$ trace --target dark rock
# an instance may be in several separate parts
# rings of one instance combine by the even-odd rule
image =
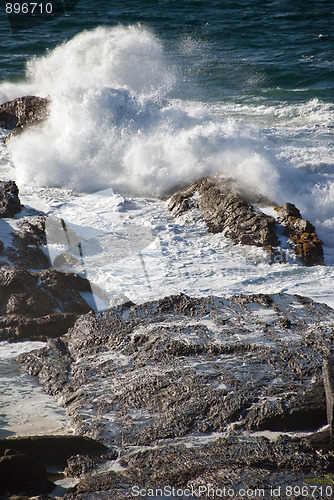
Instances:
[[[333,429],[334,419],[333,421],[334,415],[334,357],[329,359],[325,359],[323,365],[323,373],[324,385],[326,397],[327,415],[327,419],[329,426],[331,435],[334,435]]]
[[[307,446],[313,449],[318,450],[324,450],[332,452],[334,449],[334,439],[329,429],[324,429],[326,430],[321,430],[315,433],[310,434],[302,439],[303,443]]]
[[[4,454],[9,447],[17,452],[21,454],[28,455],[37,459],[45,466],[52,465],[60,465],[65,466],[69,458],[77,454],[85,454],[94,455],[106,452],[107,448],[100,442],[84,436],[68,435],[63,436],[41,436],[19,437],[11,437],[4,439],[0,439],[0,453]]]
[[[286,437],[281,437],[274,443],[265,438],[245,438],[241,440],[233,435],[202,446],[180,446],[159,447],[129,454],[121,460],[123,471],[91,475],[81,480],[75,487],[73,492],[66,495],[65,500],[103,498],[116,499],[133,498],[141,488],[148,493],[141,498],[167,498],[171,493],[163,497],[161,493],[154,494],[155,490],[175,487],[175,491],[186,490],[177,498],[214,498],[213,490],[217,491],[216,497],[229,498],[246,498],[243,491],[258,490],[257,495],[247,496],[254,498],[271,498],[273,485],[277,488],[281,486],[283,493],[287,485],[299,487],[307,481],[311,483],[315,476],[322,477],[331,470],[333,459],[323,456],[317,457],[316,453],[306,448],[296,440]],[[227,494],[228,489],[234,493]]]
[[[277,431],[309,431],[318,429],[327,424],[326,411],[326,403],[322,377],[318,381],[314,382],[306,391],[291,395],[288,402],[286,397],[278,397],[275,403],[271,406],[262,401],[255,403],[249,412],[246,421],[250,421],[250,427],[254,429]]]
[[[47,471],[43,463],[37,458],[11,450],[6,450],[6,454],[0,458],[0,491],[3,490],[11,492],[20,492],[40,493],[52,491],[54,485],[48,481]]]
[[[288,237],[296,253],[305,266],[324,265],[324,257],[322,241],[317,237],[314,226],[308,221],[302,218],[298,209],[292,203],[286,203],[283,207],[275,207],[275,209],[278,214],[277,222],[285,227],[285,233]]]
[[[0,313],[2,317],[0,325],[0,339],[14,341],[28,338],[33,339],[43,339],[63,335],[74,323],[79,314],[88,313],[91,309],[79,292],[86,292],[91,290],[88,280],[77,275],[67,273],[63,273],[50,269],[38,272],[32,272],[25,269],[15,267],[11,268],[1,267],[0,272]]]
[[[67,466],[64,472],[65,475],[69,477],[83,477],[94,470],[97,466],[105,462],[106,460],[111,461],[118,459],[118,452],[115,450],[110,450],[104,454],[99,456],[89,455],[80,455],[78,454],[69,458],[67,461]]]
[[[183,190],[175,194],[170,198],[169,207],[175,217],[198,210],[203,216],[209,231],[213,233],[221,233],[235,242],[244,245],[251,245],[261,247],[268,251],[272,262],[285,262],[285,253],[279,247],[280,242],[276,233],[277,225],[274,218],[265,214],[251,204],[232,181],[218,176],[212,177],[207,177],[199,179]],[[303,264],[307,266],[318,265],[324,265],[324,259],[322,243],[318,238],[313,225],[301,217],[299,210],[292,203],[287,203],[282,207],[274,207],[278,214],[277,222],[284,227],[284,234],[288,236],[293,249]]]
[[[18,223],[20,229],[13,232],[12,245],[7,249],[6,254],[11,262],[16,265],[35,270],[46,269],[50,267],[49,259],[43,249],[47,243],[45,232],[45,223],[46,217],[41,215],[24,219]]]
[[[275,232],[275,219],[255,209],[236,192],[235,187],[230,181],[222,178],[218,177],[206,177],[194,182],[187,188],[183,191],[177,193],[172,196],[169,203],[169,208],[176,217],[188,211],[192,208],[198,208],[203,214],[206,223],[210,232],[214,233],[223,232],[226,237],[230,238],[237,243],[248,245],[253,245],[267,248],[278,246],[279,242]]]
[[[21,204],[18,195],[19,195],[19,191],[14,181],[8,181],[6,182],[0,181],[0,218],[14,217],[15,214],[21,211]]]
[[[61,338],[48,341],[46,347],[19,356],[17,362],[29,373],[37,377],[48,393],[52,394],[67,411],[72,426],[79,433],[102,439],[120,449],[120,471],[101,473],[98,468],[103,457],[87,459],[78,457],[69,462],[69,474],[84,476],[74,491],[67,498],[100,498],[109,498],[126,498],[131,492],[131,485],[195,485],[212,475],[220,486],[236,479],[235,470],[240,471],[240,482],[234,484],[249,484],[249,478],[266,489],[271,484],[298,484],[306,478],[319,477],[333,469],[333,456],[327,452],[319,456],[307,442],[282,436],[275,442],[254,435],[253,431],[312,431],[326,423],[326,405],[322,380],[322,361],[331,352],[334,335],[334,311],[327,306],[302,297],[282,294],[238,295],[228,299],[215,297],[193,298],[180,294],[140,305],[123,304],[99,314],[91,313],[80,317],[73,328]],[[134,452],[133,446],[147,447],[146,451]],[[219,440],[216,433],[226,437]]]
[[[0,127],[11,130],[15,130],[15,134],[19,133],[26,129],[29,126],[43,121],[48,117],[50,100],[47,98],[32,96],[24,96],[7,102],[0,105]],[[13,132],[9,135],[12,136]]]

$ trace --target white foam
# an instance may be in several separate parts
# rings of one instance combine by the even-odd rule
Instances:
[[[327,245],[334,246],[333,146],[329,139],[333,121],[333,106],[316,99],[300,104],[255,105],[215,104],[211,105],[167,99],[169,89],[178,83],[173,66],[169,63],[159,38],[142,26],[119,27],[99,27],[91,31],[84,31],[44,56],[27,62],[26,81],[16,84],[2,83],[0,94],[3,100],[25,94],[50,95],[52,101],[49,119],[37,129],[31,129],[9,142],[9,148],[19,184],[34,186],[55,186],[90,192],[110,187],[119,192],[138,196],[156,196],[201,176],[220,172],[237,180],[244,189],[265,195],[278,203],[293,202],[299,207],[303,215],[317,225],[319,235]]]

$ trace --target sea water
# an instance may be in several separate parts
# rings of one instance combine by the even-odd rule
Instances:
[[[24,205],[41,210],[56,221],[63,220],[79,241],[71,246],[78,263],[73,269],[89,279],[95,292],[95,309],[104,309],[114,300],[124,296],[138,303],[181,291],[192,296],[282,292],[298,293],[333,306],[334,224],[334,69],[333,64],[334,10],[328,1],[239,1],[105,1],[91,2],[80,0],[68,14],[41,25],[13,33],[5,14],[0,20],[1,37],[0,65],[1,69],[0,102],[28,94],[51,98],[50,115],[46,122],[0,146],[0,171],[3,179],[16,179]],[[304,217],[312,222],[324,244],[326,267],[305,268],[291,257],[286,264],[272,263],[260,249],[235,246],[221,235],[209,235],[200,217],[194,225],[185,219],[173,220],[163,199],[175,189],[193,180],[217,172],[235,180],[250,197],[260,195],[278,204],[295,203]],[[50,235],[47,249],[52,262],[70,248]]]

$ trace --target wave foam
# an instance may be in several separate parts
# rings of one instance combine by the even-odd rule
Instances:
[[[334,200],[331,175],[301,168],[303,159],[290,161],[285,153],[277,150],[277,123],[261,125],[258,120],[242,120],[236,116],[228,118],[228,105],[224,114],[216,112],[215,106],[172,100],[167,100],[168,92],[177,82],[173,69],[167,60],[161,43],[154,34],[140,26],[120,27],[102,27],[81,33],[42,57],[31,60],[27,65],[26,81],[19,84],[3,84],[0,89],[0,95],[8,99],[29,93],[51,97],[50,117],[43,125],[29,130],[9,142],[9,149],[16,168],[18,182],[26,185],[66,187],[87,192],[111,187],[118,192],[144,196],[157,196],[201,176],[220,172],[237,180],[243,189],[263,195],[280,203],[295,202],[306,216],[322,225],[324,233],[334,225],[332,217]],[[312,101],[303,108],[279,107],[270,111],[275,119],[295,119],[298,130],[303,130],[303,118],[310,129],[324,110],[329,127],[332,107],[324,106],[318,101]],[[261,113],[268,116],[262,106],[258,106]],[[267,131],[272,129],[273,137]]]

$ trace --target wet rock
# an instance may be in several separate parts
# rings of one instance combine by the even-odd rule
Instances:
[[[67,466],[64,473],[67,477],[83,477],[87,475],[91,472],[98,466],[107,461],[115,461],[118,457],[118,452],[115,450],[109,450],[109,451],[100,456],[94,455],[82,455],[78,454],[70,457],[67,461]]]
[[[213,491],[217,491],[216,497],[245,498],[245,491],[253,489],[252,498],[271,498],[273,486],[284,488],[288,485],[297,486],[314,479],[312,473],[321,477],[330,471],[333,464],[332,458],[320,456],[317,461],[315,451],[310,451],[297,440],[282,436],[274,443],[265,438],[246,438],[242,440],[235,436],[230,436],[202,446],[182,446],[159,447],[129,454],[119,461],[124,469],[117,473],[113,472],[91,475],[81,480],[75,487],[73,492],[66,495],[64,499],[114,498],[118,499],[138,496],[138,490],[143,491],[142,498],[162,497],[161,488],[165,493],[165,497],[172,496],[171,491],[180,491],[177,498],[209,498],[214,496]],[[259,492],[254,494],[255,489]],[[284,494],[280,497],[285,498]]]
[[[333,469],[333,457],[329,454],[320,459],[314,449],[300,440],[282,437],[274,443],[253,433],[260,431],[313,431],[326,423],[326,406],[322,377],[322,361],[332,350],[334,331],[334,311],[327,306],[299,296],[282,294],[237,295],[228,299],[216,297],[194,298],[181,294],[140,305],[125,303],[99,314],[91,312],[79,318],[73,327],[61,338],[50,340],[44,348],[19,356],[17,362],[29,373],[38,377],[47,392],[53,395],[65,409],[76,432],[96,438],[119,448],[121,472],[98,472],[93,460],[86,462],[79,459],[69,464],[75,474],[86,475],[68,498],[93,498],[97,491],[110,494],[110,498],[125,498],[132,490],[121,485],[198,484],[212,474],[222,486],[226,478],[232,479],[235,469],[245,470],[240,479],[247,482],[247,475],[265,487],[271,484],[290,484],[291,474],[295,483]],[[133,452],[133,446],[147,447],[145,452]]]
[[[288,399],[286,395],[278,396],[271,406],[264,401],[260,401],[254,404],[250,410],[246,419],[247,424],[250,428],[259,430],[282,431],[307,431],[316,430],[327,424],[325,391],[322,376],[318,380],[311,384],[307,390],[299,392],[296,394],[291,394]]]
[[[50,268],[49,258],[43,250],[47,243],[45,232],[45,224],[46,216],[37,216],[26,218],[18,223],[19,230],[14,231],[11,246],[6,250],[6,254],[9,260],[14,264],[29,269],[37,270]]]
[[[303,438],[303,443],[308,447],[315,450],[319,450],[332,453],[334,446],[334,439],[331,433],[329,427],[324,430],[320,430],[317,432],[308,435]]]
[[[3,218],[14,217],[15,214],[21,211],[21,204],[19,198],[19,191],[17,186],[14,181],[9,181],[5,182],[0,180],[0,217]]]
[[[0,272],[0,313],[1,317],[0,330],[0,339],[14,341],[28,338],[33,339],[43,339],[63,335],[74,323],[78,315],[89,312],[91,308],[80,294],[91,290],[88,280],[77,275],[64,273],[49,269],[38,272],[33,272],[17,267],[1,267]]]
[[[333,429],[334,419],[334,359],[333,357],[329,359],[325,359],[323,365],[323,375],[325,391],[326,396],[327,414],[327,418],[330,430],[331,435],[334,435]]]
[[[324,257],[322,241],[317,237],[314,226],[310,222],[305,219],[303,219],[298,209],[292,203],[287,203],[280,207],[274,207],[278,215],[277,222],[285,227],[285,234],[289,239],[296,253],[305,266],[324,265]]]
[[[254,207],[238,194],[234,185],[229,181],[223,178],[218,177],[206,177],[194,182],[186,189],[173,195],[170,200],[169,204],[169,208],[176,217],[186,212],[192,208],[197,208],[203,213],[204,219],[210,232],[214,233],[223,232],[226,237],[230,238],[237,243],[266,247],[278,246],[279,242],[275,232],[275,219],[253,208]]]
[[[43,463],[38,459],[32,456],[19,452],[16,450],[6,449],[3,455],[0,459],[0,492],[3,491],[35,494],[52,491],[54,485],[48,481],[47,471]]]
[[[284,226],[284,233],[289,239],[292,249],[300,259],[305,266],[324,265],[324,259],[322,243],[316,235],[314,225],[302,218],[299,211],[293,204],[287,203],[282,207],[274,207],[278,215],[276,224],[275,218],[265,214],[260,209],[256,209],[247,199],[247,195],[241,192],[233,181],[217,176],[199,179],[183,190],[174,194],[169,201],[169,208],[175,217],[199,211],[203,216],[209,231],[213,233],[221,233],[235,242],[244,245],[250,245],[262,247],[269,253],[272,262],[285,262],[285,254],[280,247],[279,233],[277,223]]]
[[[25,96],[7,102],[0,105],[0,127],[11,130],[15,130],[15,134],[20,133],[29,126],[44,121],[48,116],[50,100],[49,99],[35,96]],[[12,132],[8,137],[13,136]]]
[[[4,439],[0,439],[0,453],[5,454],[6,449],[10,448],[15,450],[21,454],[27,455],[37,458],[43,465],[60,465],[65,466],[68,459],[74,455],[79,454],[87,454],[87,456],[99,454],[106,452],[107,448],[102,443],[86,437],[73,435],[67,435],[63,436],[41,436],[19,437],[12,437]]]

